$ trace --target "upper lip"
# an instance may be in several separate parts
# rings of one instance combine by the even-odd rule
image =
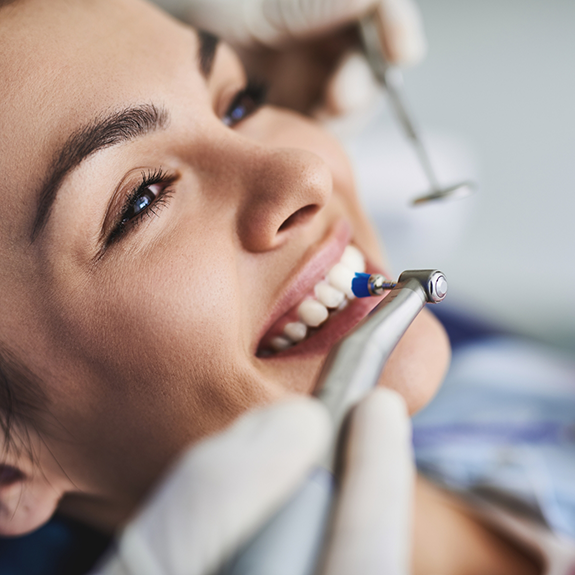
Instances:
[[[257,340],[257,345],[275,322],[304,298],[306,294],[312,290],[314,286],[326,276],[328,271],[340,260],[345,248],[349,243],[352,237],[350,225],[344,220],[340,220],[332,226],[317,248],[302,261],[294,273],[290,275],[291,280],[283,290],[273,306],[267,321],[262,328]]]

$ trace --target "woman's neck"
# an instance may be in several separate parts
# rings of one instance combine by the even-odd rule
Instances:
[[[422,478],[418,478],[416,485],[412,562],[414,575],[427,575],[436,573],[446,575],[540,575],[543,571],[537,561],[518,546],[503,538],[475,519],[455,497],[437,488]]]

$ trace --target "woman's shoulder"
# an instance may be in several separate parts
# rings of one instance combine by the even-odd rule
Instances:
[[[490,498],[471,493],[460,494],[461,500],[469,515],[488,528],[533,556],[542,566],[541,575],[573,575],[575,571],[575,540],[570,537],[553,532],[545,523],[543,518],[535,518],[531,512],[519,506],[512,510],[513,505],[496,503]]]

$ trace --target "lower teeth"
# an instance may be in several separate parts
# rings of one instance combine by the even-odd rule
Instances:
[[[284,332],[287,336],[292,342],[296,343],[305,339],[307,335],[308,328],[305,323],[299,322],[293,322],[287,324],[284,328]]]
[[[274,351],[283,351],[289,348],[293,345],[291,341],[286,338],[280,336],[276,336],[269,342]]]
[[[272,355],[276,352],[284,351],[305,340],[315,331],[313,326],[308,326],[302,322],[289,322],[284,328],[284,335],[274,336],[269,343],[271,350],[265,350],[260,354],[264,357]],[[331,311],[326,319],[316,326],[315,328],[321,327],[330,316],[348,307],[349,301],[345,296],[337,308]],[[312,302],[316,300],[304,300]]]

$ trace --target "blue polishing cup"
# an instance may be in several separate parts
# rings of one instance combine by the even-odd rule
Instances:
[[[371,277],[370,274],[364,273],[356,273],[354,278],[352,281],[352,291],[357,298],[371,297],[368,287],[369,278]]]

